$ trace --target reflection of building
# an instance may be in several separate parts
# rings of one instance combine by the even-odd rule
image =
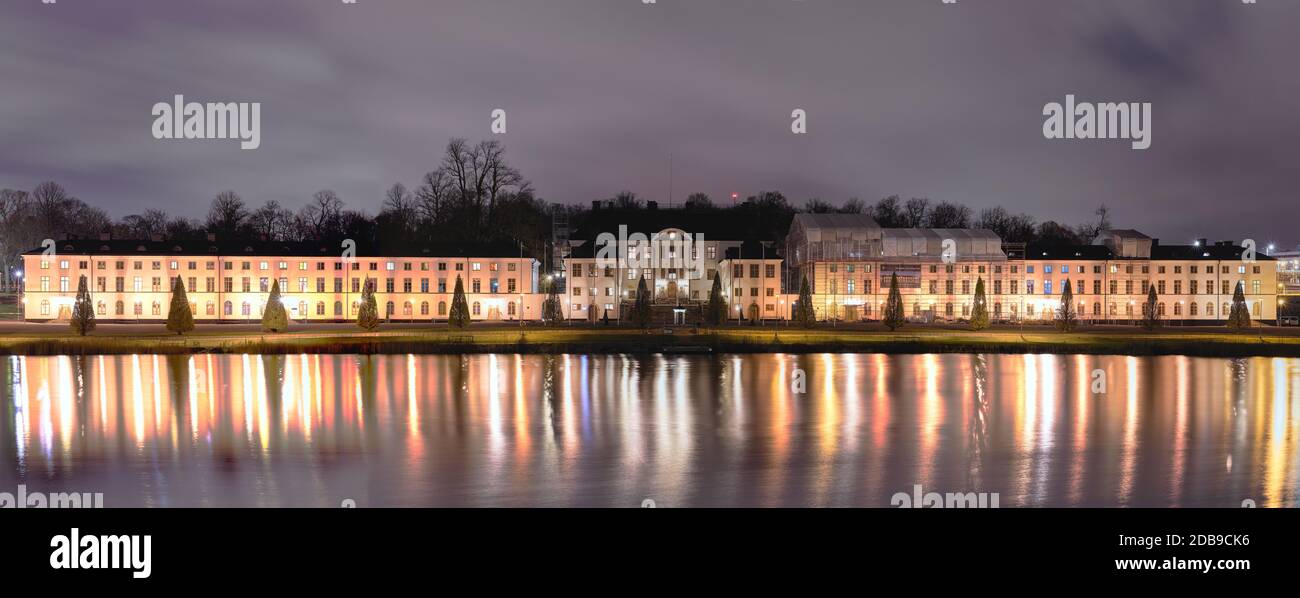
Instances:
[[[55,256],[46,256],[38,249],[24,255],[26,276],[25,300],[27,320],[45,320],[69,317],[80,277],[85,276],[97,317],[109,320],[162,320],[167,317],[174,278],[181,277],[196,321],[259,320],[273,281],[279,281],[282,300],[292,320],[339,321],[356,319],[364,283],[372,283],[381,318],[396,320],[446,320],[457,278],[462,280],[472,320],[539,319],[542,296],[537,291],[538,261],[520,256],[518,246],[417,246],[395,250],[373,251],[359,249],[354,260],[344,260],[338,248],[315,243],[243,242],[177,242],[122,240],[68,240],[57,243]]]
[[[1049,320],[1055,317],[1068,280],[1080,319],[1098,321],[1140,320],[1149,287],[1155,285],[1158,295],[1157,309],[1164,320],[1219,321],[1226,319],[1236,285],[1241,283],[1252,318],[1271,321],[1276,318],[1276,260],[1261,253],[1254,257],[1231,242],[1164,245],[1134,230],[1107,230],[1090,245],[1005,245],[991,231],[958,229],[883,229],[865,215],[797,214],[787,241],[792,289],[797,289],[799,277],[808,276],[817,317],[845,320],[880,319],[892,275],[897,275],[906,316],[917,319],[966,319],[972,313],[976,283],[983,279],[991,318],[998,320]]]

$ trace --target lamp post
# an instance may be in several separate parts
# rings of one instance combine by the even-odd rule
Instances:
[[[19,292],[18,293],[19,321],[25,321],[25,285],[23,279],[23,271],[20,269],[14,271],[14,276],[17,280]]]

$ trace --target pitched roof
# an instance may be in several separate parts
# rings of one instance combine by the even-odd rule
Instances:
[[[70,239],[57,242],[55,248],[58,253],[76,255],[203,256],[225,257],[246,256],[303,257],[340,257],[343,251],[342,246],[326,242],[288,242],[237,240],[216,241],[200,240],[160,241],[129,239]],[[370,257],[469,257],[494,258],[520,257],[519,246],[508,243],[424,243],[420,244],[377,244],[356,246],[356,254],[359,259]],[[37,255],[43,253],[44,247],[26,251],[23,255]]]

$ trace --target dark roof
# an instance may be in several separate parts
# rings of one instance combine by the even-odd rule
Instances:
[[[1116,259],[1114,253],[1107,247],[1103,245],[1084,245],[1050,244],[1030,243],[1026,245],[1024,256],[1016,256],[1025,259],[1072,259],[1103,260]]]
[[[193,256],[206,255],[226,257],[247,256],[314,257],[340,257],[343,251],[342,245],[329,242],[289,242],[228,240],[215,242],[206,240],[164,241],[121,239],[106,240],[90,239],[60,240],[56,245],[56,251],[62,254],[85,255],[124,255],[157,256],[178,255]],[[448,243],[356,246],[357,259],[385,257],[474,257],[491,258],[520,257],[519,246],[508,243],[454,244]],[[35,255],[43,253],[44,247],[26,251],[23,255]]]
[[[1009,257],[1028,259],[1067,259],[1108,260],[1139,259],[1118,256],[1106,245],[1073,245],[1028,243],[1024,256],[1008,254]],[[1233,260],[1240,259],[1244,249],[1239,246],[1220,244],[1213,244],[1205,246],[1181,245],[1164,245],[1154,244],[1151,248],[1151,260]],[[1275,259],[1261,252],[1256,254],[1256,260],[1267,261]]]
[[[1184,245],[1153,245],[1151,249],[1152,259],[1175,260],[1237,260],[1241,258],[1244,248],[1240,246],[1216,243],[1204,246]],[[1255,258],[1260,261],[1274,261],[1262,251],[1258,251]]]
[[[663,209],[637,209],[604,208],[587,212],[582,222],[572,234],[571,238],[592,241],[602,233],[618,234],[620,225],[626,226],[628,234],[639,233],[647,235],[671,228],[676,228],[692,234],[702,234],[706,240],[737,240],[755,238],[768,240],[765,230],[756,219],[731,211],[717,210]]]
[[[740,247],[731,247],[726,249],[724,259],[779,259],[782,257],[774,244],[769,243],[765,250],[760,241],[747,240],[742,242]]]

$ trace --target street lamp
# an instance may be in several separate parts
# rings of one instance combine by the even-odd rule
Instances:
[[[19,269],[14,271],[14,276],[17,280],[19,290],[18,294],[19,312],[19,321],[25,321],[25,285],[23,281],[23,271]]]

